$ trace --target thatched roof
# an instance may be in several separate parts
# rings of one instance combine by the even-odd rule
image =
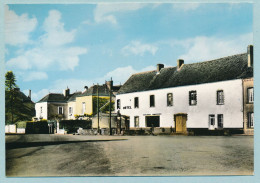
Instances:
[[[253,68],[247,66],[248,62],[248,58],[246,53],[226,57],[214,60],[190,64],[184,64],[178,71],[176,67],[170,67],[161,69],[159,75],[155,70],[153,71],[145,72],[134,74],[128,79],[118,92],[120,94],[142,91],[174,87],[181,86],[192,85],[222,81],[224,81],[242,78],[246,78],[253,77]]]

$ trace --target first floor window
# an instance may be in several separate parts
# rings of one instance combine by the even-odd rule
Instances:
[[[248,99],[248,103],[253,103],[254,101],[254,95],[253,86],[252,88],[248,88],[247,91]]]
[[[64,107],[60,106],[58,108],[58,114],[63,114],[63,108]]]
[[[254,113],[253,112],[249,112],[248,115],[248,128],[253,128],[254,126]]]
[[[42,107],[40,107],[40,113],[42,113]]]
[[[72,114],[73,112],[73,108],[71,107],[69,107],[69,114]]]
[[[117,99],[117,109],[120,109],[121,105],[120,107],[120,99]]]
[[[219,90],[218,92],[217,90],[217,105],[223,105],[224,103],[224,94],[223,90]]]
[[[85,102],[82,102],[82,115],[84,115],[86,109],[86,105]]]
[[[134,108],[139,108],[139,99],[140,98],[136,97],[134,99]]]
[[[135,127],[139,127],[139,116],[135,116],[134,119],[134,125]]]
[[[167,106],[173,106],[173,94],[172,93],[168,93],[167,96]]]
[[[197,92],[195,91],[190,91],[189,94],[189,105],[196,105],[197,103]]]
[[[218,128],[223,128],[223,114],[218,114],[217,118],[218,120]]]
[[[215,124],[215,115],[209,115],[209,124],[210,126],[214,126]]]
[[[150,95],[150,107],[155,107],[155,96],[154,95]]]

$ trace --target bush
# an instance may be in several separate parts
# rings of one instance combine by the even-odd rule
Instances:
[[[26,125],[26,134],[47,134],[49,133],[49,129],[47,121],[41,121],[37,122],[27,122]]]
[[[92,127],[92,121],[82,120],[63,120],[58,124],[60,124],[59,127],[60,129],[64,129],[69,133],[73,133],[77,132],[78,128],[89,129],[93,128]]]

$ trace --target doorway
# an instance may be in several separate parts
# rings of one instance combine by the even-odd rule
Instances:
[[[160,127],[160,116],[146,116],[146,127]]]

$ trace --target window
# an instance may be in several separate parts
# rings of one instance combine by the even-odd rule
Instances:
[[[197,92],[195,91],[190,91],[189,94],[189,104],[192,105],[196,105],[197,103]]]
[[[248,99],[248,103],[253,103],[254,101],[254,93],[253,88],[248,88],[247,91]]]
[[[40,107],[40,112],[42,115],[42,107]]]
[[[223,105],[224,103],[224,94],[223,90],[219,90],[218,92],[217,90],[217,105]]]
[[[139,99],[140,98],[136,97],[134,99],[134,108],[139,108]]]
[[[63,108],[64,107],[60,106],[58,108],[58,114],[63,114]]]
[[[223,114],[218,114],[217,118],[218,122],[218,128],[223,128]]]
[[[135,116],[134,119],[134,125],[135,127],[139,127],[139,116]]]
[[[249,112],[248,115],[248,128],[253,128],[254,126],[254,113],[253,112]]]
[[[150,107],[155,107],[155,96],[154,95],[150,95]]]
[[[167,96],[167,106],[173,106],[173,94],[172,93],[168,93]]]
[[[209,124],[210,126],[214,126],[215,124],[215,115],[209,115]]]
[[[120,99],[117,99],[117,109],[120,109],[121,108],[120,103]]]
[[[82,115],[84,115],[86,109],[86,105],[85,102],[82,102]]]
[[[73,108],[71,107],[69,107],[69,114],[72,114],[73,112]]]

